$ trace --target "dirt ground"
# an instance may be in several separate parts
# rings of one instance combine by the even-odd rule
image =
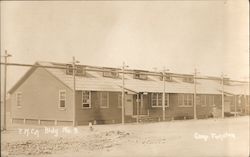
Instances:
[[[75,128],[71,127],[58,127],[50,126],[46,127],[40,126],[28,126],[26,125],[12,126],[9,130],[2,133],[2,156],[23,156],[42,157],[46,156],[50,157],[89,156],[140,156],[166,156],[175,157],[184,156],[201,157],[199,156],[218,157],[228,156],[235,157],[249,157],[249,117],[245,116],[244,117],[217,119],[193,120],[161,122],[138,124],[135,123],[131,124],[97,125],[93,126],[92,132],[88,126],[80,126]]]

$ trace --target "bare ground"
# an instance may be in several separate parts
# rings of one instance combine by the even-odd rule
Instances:
[[[93,131],[90,130],[88,126],[80,126],[76,129],[71,127],[66,128],[66,133],[64,127],[48,127],[46,133],[44,127],[40,126],[27,126],[22,125],[16,126],[12,126],[9,130],[2,133],[2,156],[30,156],[38,157],[42,156],[55,157],[61,156],[65,157],[72,156],[154,156],[195,156],[199,157],[202,156],[217,157],[227,156],[238,157],[249,156],[249,117],[243,117],[220,119],[192,120],[150,123],[140,124],[127,124],[123,125],[119,124],[113,125],[95,125]],[[30,129],[24,132],[24,130],[20,131],[20,129]],[[59,134],[55,134],[57,130]],[[29,135],[25,134],[29,131]]]

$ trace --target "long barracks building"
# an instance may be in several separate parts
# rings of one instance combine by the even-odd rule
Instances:
[[[76,125],[83,125],[91,122],[95,124],[117,123],[121,123],[122,119],[122,91],[123,87],[122,80],[122,70],[117,68],[112,68],[81,65],[77,65],[75,80],[75,93],[74,95],[74,82],[72,65],[49,62],[36,62],[28,71],[13,87],[9,92],[11,100],[11,118],[13,123],[20,123],[46,125],[73,125],[74,120]],[[213,117],[222,117],[223,108],[225,116],[235,113],[245,115],[249,115],[249,82],[233,81],[228,78],[223,79],[219,77],[197,76],[184,74],[166,73],[163,80],[163,74],[159,72],[126,69],[124,73],[124,88],[125,92],[124,105],[125,122],[134,122],[139,119],[139,121],[150,120],[160,121],[164,119],[166,120],[181,119],[191,119],[196,115],[198,119]],[[165,111],[163,107],[163,101],[165,97]],[[60,67],[58,68],[47,68],[49,67]],[[73,98],[75,94],[75,101]]]

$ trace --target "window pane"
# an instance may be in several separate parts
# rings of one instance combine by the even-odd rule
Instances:
[[[201,97],[201,105],[204,106],[206,105],[206,98],[203,94]]]
[[[100,105],[102,107],[106,107],[104,108],[108,107],[108,92],[101,92],[100,95],[100,102],[101,100]]]
[[[193,102],[193,95],[189,94],[184,94],[183,96],[184,102],[184,106],[192,106]]]
[[[63,101],[66,97],[65,92],[60,92],[60,99],[63,99]]]
[[[118,107],[121,107],[122,105],[122,94],[118,94]]]
[[[196,105],[201,105],[201,97],[202,96],[198,95],[196,97]]]
[[[210,95],[209,98],[209,105],[212,106],[213,106],[213,96]]]
[[[178,94],[178,105],[181,106],[183,105],[183,95],[182,94]]]
[[[82,104],[82,107],[85,108],[89,108],[90,106],[90,104]]]
[[[188,106],[192,106],[193,104],[193,95],[188,95]]]
[[[184,106],[187,106],[188,102],[188,98],[186,94],[184,95],[183,96],[184,102]]]
[[[66,104],[66,91],[59,91],[59,104],[60,102],[59,106],[60,108],[64,108]]]
[[[157,93],[158,95],[158,106],[162,106],[162,93]]]
[[[151,96],[152,102],[152,106],[157,106],[157,94],[156,93],[152,93]]]
[[[168,106],[168,94],[165,94],[165,106]]]
[[[64,108],[65,106],[65,100],[60,100],[60,107]]]
[[[17,99],[16,102],[17,102],[17,106],[21,106],[21,93],[17,93],[16,98]]]
[[[90,96],[90,92],[88,91],[82,91],[82,107],[85,108],[90,108],[90,98],[91,100]]]

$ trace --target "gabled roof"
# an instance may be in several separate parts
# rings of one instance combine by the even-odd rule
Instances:
[[[122,85],[122,81],[121,77],[115,78],[103,77],[103,72],[93,71],[87,71],[87,76],[76,76],[76,90],[106,91],[114,91],[121,92]],[[129,75],[125,75],[125,91],[134,93],[143,92],[163,92],[163,82],[161,81],[159,76],[149,76],[147,80],[143,80],[135,79]],[[173,81],[165,81],[165,93],[194,93],[194,83],[187,83],[178,78],[182,74],[178,74],[170,73],[173,77]],[[205,79],[197,79],[196,90],[197,94],[221,94],[221,89],[222,89],[219,79],[210,79],[207,77],[209,79],[203,78]],[[66,75],[66,69],[44,68],[46,70],[60,81],[73,90],[73,75]],[[248,84],[244,83],[235,83],[231,85],[224,85],[224,91],[230,93],[238,95],[243,94],[249,94]],[[37,67],[32,67],[17,83],[10,91],[11,92],[17,88]],[[36,62],[35,64],[39,65],[48,66],[60,66],[65,67],[66,64],[49,62]],[[84,65],[91,69],[92,68],[103,70],[103,67],[90,66]],[[116,68],[119,72],[119,68]],[[127,71],[133,71],[132,69]],[[107,69],[107,67],[104,68]]]
[[[14,91],[28,78],[36,69],[36,67],[31,67],[17,82],[8,92],[8,93],[12,93]],[[37,61],[34,65],[38,65]]]
[[[33,66],[20,78],[17,82],[17,83],[7,92],[11,94],[12,93],[28,78],[38,67],[44,65],[40,63],[42,62],[35,62],[34,65],[35,66]],[[68,85],[66,84],[65,83],[61,81],[62,80],[56,77],[56,76],[49,72],[47,68],[45,68],[41,67],[44,69],[48,72],[59,81],[65,85],[66,86]]]

